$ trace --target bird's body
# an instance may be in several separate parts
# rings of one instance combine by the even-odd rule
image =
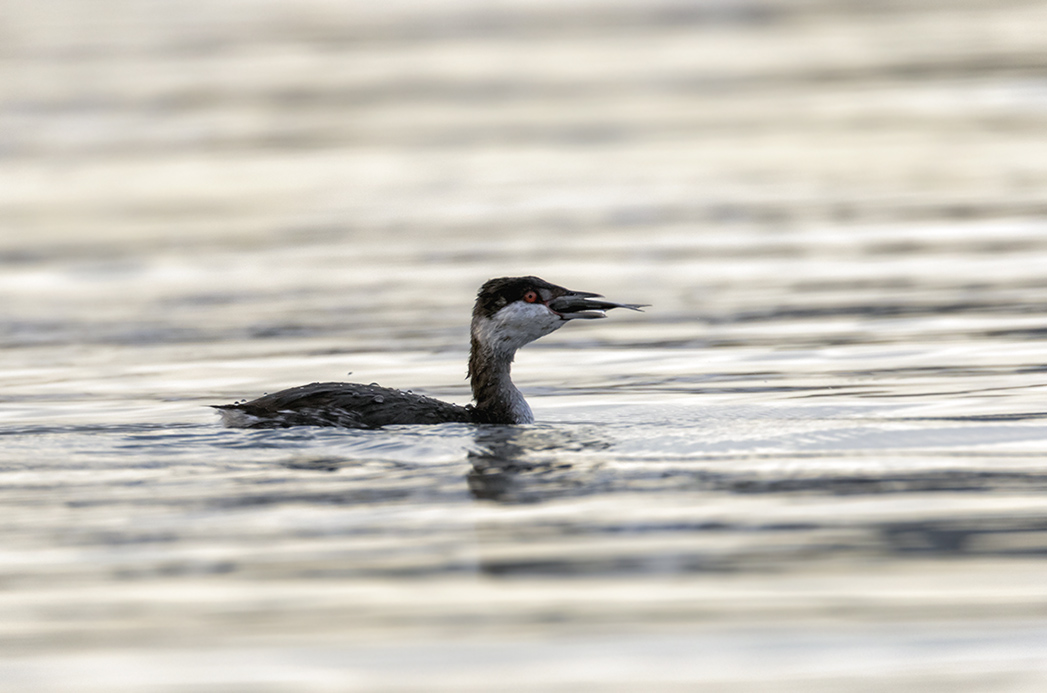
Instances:
[[[216,406],[226,426],[245,428],[272,428],[305,425],[357,428],[376,428],[389,425],[446,423],[503,424],[533,423],[533,415],[523,396],[511,381],[510,370],[516,350],[528,343],[554,331],[571,319],[605,318],[604,311],[617,307],[637,310],[642,306],[605,301],[597,294],[570,291],[535,277],[490,279],[479,291],[472,318],[469,376],[475,404],[462,406],[399,390],[372,385],[333,382],[308,384],[284,390],[247,402]]]
[[[291,388],[240,404],[217,405],[226,426],[242,428],[268,428],[306,425],[354,428],[375,428],[388,425],[407,424],[433,424],[455,422],[474,422],[473,409],[392,388],[352,383],[327,382],[309,384]]]

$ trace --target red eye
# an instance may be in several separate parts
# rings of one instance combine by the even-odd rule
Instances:
[[[532,303],[536,302],[539,298],[537,293],[533,290],[529,290],[523,294],[523,299],[525,302]]]

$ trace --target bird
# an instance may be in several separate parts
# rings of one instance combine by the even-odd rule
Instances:
[[[299,426],[329,426],[360,429],[377,429],[385,426],[452,423],[517,425],[535,423],[532,410],[511,380],[510,371],[517,350],[529,343],[553,332],[571,321],[604,318],[608,309],[619,308],[640,311],[648,304],[631,304],[608,301],[600,294],[569,290],[534,276],[491,278],[479,288],[472,314],[468,372],[474,403],[462,406],[406,391],[369,384],[334,382],[318,382],[290,388],[247,401],[212,406],[217,409],[225,426],[235,428],[281,428]]]

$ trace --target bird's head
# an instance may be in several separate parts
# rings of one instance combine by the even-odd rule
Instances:
[[[614,308],[641,309],[643,304],[626,304],[607,301],[599,294],[574,291],[555,285],[533,276],[490,279],[479,290],[473,313],[472,332],[474,340],[497,354],[510,354],[524,345],[556,330],[570,320],[604,318],[607,310]]]

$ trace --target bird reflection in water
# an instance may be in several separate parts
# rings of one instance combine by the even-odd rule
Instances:
[[[540,502],[551,498],[582,495],[594,492],[592,472],[594,464],[573,463],[565,461],[562,453],[603,450],[611,447],[606,438],[575,429],[568,430],[560,427],[542,426],[525,428],[513,426],[482,426],[477,428],[474,438],[475,446],[467,455],[472,466],[466,477],[469,489],[475,498],[510,503]]]

